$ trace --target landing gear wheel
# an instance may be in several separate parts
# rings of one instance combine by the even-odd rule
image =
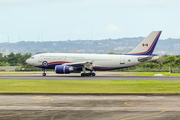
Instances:
[[[81,73],[82,78],[83,77],[88,76],[95,76],[97,74],[93,73]]]
[[[91,73],[92,77],[93,76],[97,75],[95,73]]]
[[[91,73],[86,73],[86,76],[91,76]]]
[[[46,73],[41,74],[44,76],[46,76]]]
[[[83,73],[81,73],[81,76],[84,77],[86,75]]]

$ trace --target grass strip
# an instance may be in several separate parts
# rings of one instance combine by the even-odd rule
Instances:
[[[121,74],[121,76],[155,76],[155,74],[162,74],[162,76],[180,76],[180,73],[170,73],[169,75],[169,72],[128,72],[124,74]]]
[[[120,76],[154,76],[154,74],[162,74],[162,76],[180,76],[180,73],[173,73],[169,74],[169,72],[116,72],[120,74]],[[0,75],[27,75],[40,74],[38,72],[0,72]],[[108,73],[112,73],[110,72],[108,71]],[[53,72],[52,72],[52,73],[56,74]],[[43,71],[38,71],[41,72]],[[98,72],[101,73],[103,72]],[[106,73],[105,71],[104,73]]]
[[[180,93],[180,81],[151,81],[143,80],[137,81],[117,80],[106,81],[100,80],[87,81],[85,80],[79,80],[75,81],[71,80],[0,80],[0,93]]]

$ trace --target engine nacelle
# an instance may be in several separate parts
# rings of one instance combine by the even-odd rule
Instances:
[[[58,74],[70,74],[68,73],[73,72],[73,67],[71,66],[57,65],[55,67],[55,72]]]

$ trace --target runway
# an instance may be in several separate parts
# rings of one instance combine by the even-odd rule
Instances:
[[[0,79],[6,79],[23,80],[150,80],[167,81],[180,81],[180,77],[161,76],[103,76],[87,77],[82,77],[78,75],[56,75],[44,76],[46,77],[39,75],[13,75],[9,76],[0,76]]]
[[[0,120],[35,120],[146,120],[153,120],[151,119],[160,120],[168,119],[172,120],[176,120],[180,118],[180,101],[179,103],[180,95],[159,95],[154,96],[149,94],[150,95],[103,95],[99,96],[97,95],[56,95],[34,94],[28,95],[24,94],[22,95],[7,95],[3,94],[5,95],[0,95]],[[41,76],[41,74],[23,75],[14,75],[0,76],[0,79],[28,80],[148,80],[171,81],[179,81],[180,77],[151,76],[121,76],[118,74],[107,74],[101,73],[94,77],[81,77],[77,74],[63,75],[49,74],[45,77]]]
[[[151,119],[159,120],[163,120],[167,119],[176,120],[180,118],[180,101],[179,103],[180,96],[145,96],[131,95],[109,96],[77,96],[47,95],[38,96],[36,95],[0,95],[0,119],[3,120],[34,120],[146,120],[153,120]]]
[[[168,81],[180,81],[180,76],[128,76],[128,74],[134,74],[130,72],[96,72],[96,76],[92,77],[82,77],[81,78],[80,73],[62,74],[57,74],[54,72],[49,72],[48,70],[47,75],[48,76],[42,76],[42,72],[12,72],[8,73],[8,72],[1,73],[0,78],[1,79],[6,79],[23,80],[151,80]]]

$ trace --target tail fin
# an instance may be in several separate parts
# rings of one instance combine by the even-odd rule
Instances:
[[[153,52],[157,42],[159,38],[162,31],[154,31],[150,33],[137,47],[130,52],[125,55],[152,55]]]

